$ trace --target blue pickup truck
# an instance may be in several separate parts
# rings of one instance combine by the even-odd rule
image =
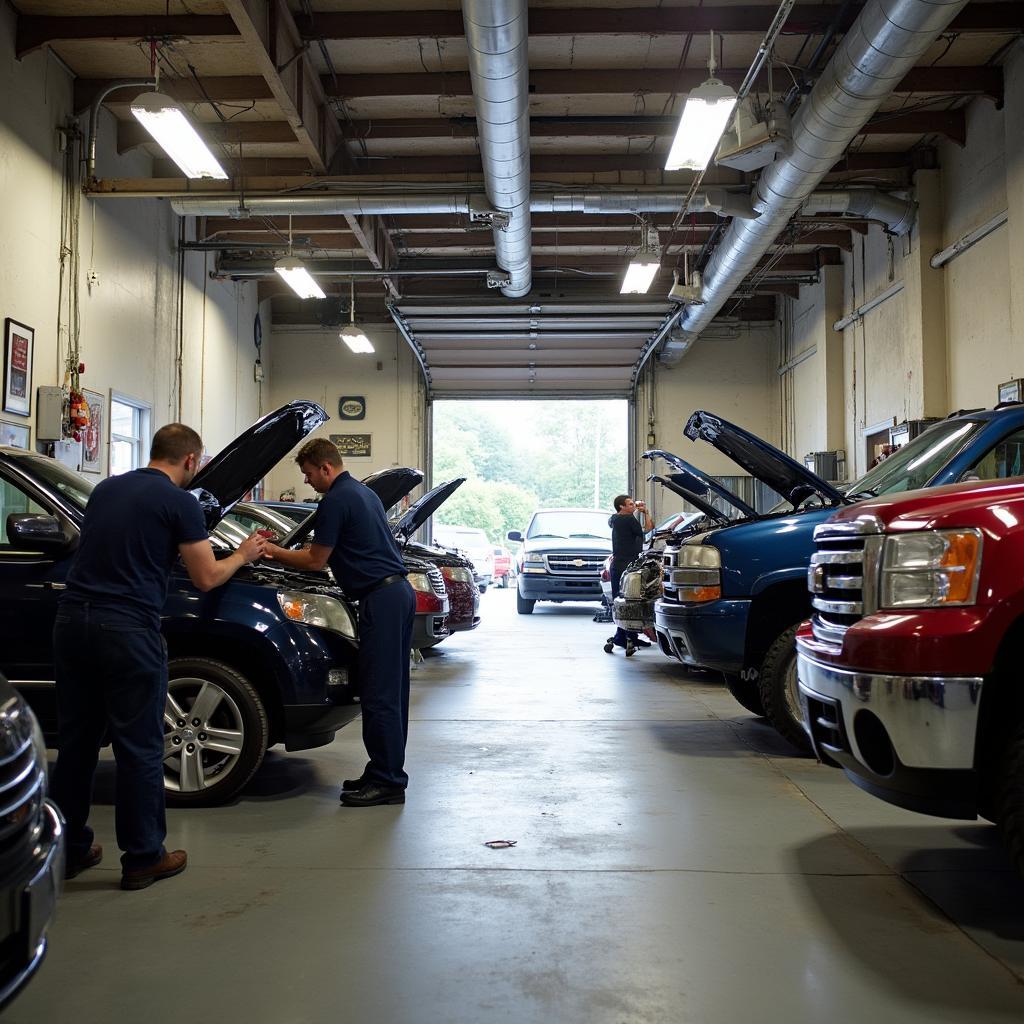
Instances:
[[[805,752],[810,749],[802,723],[796,677],[795,631],[811,611],[807,578],[814,547],[813,530],[839,507],[870,498],[966,480],[990,480],[1024,475],[1024,467],[1015,463],[1017,444],[1024,440],[1024,405],[1017,404],[955,414],[937,423],[853,483],[838,490],[765,441],[707,411],[694,412],[683,430],[689,440],[707,442],[781,495],[784,501],[763,515],[747,508],[746,517],[690,538],[683,546],[665,553],[665,594],[655,607],[657,636],[663,653],[685,663],[723,672],[731,693],[748,711],[765,715],[786,739]],[[851,597],[859,595],[860,577],[850,577]],[[860,614],[853,600],[848,608],[835,607],[836,613]],[[720,494],[719,485],[707,484],[707,494]]]

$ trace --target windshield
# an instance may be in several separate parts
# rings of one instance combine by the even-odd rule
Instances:
[[[846,495],[851,498],[868,497],[917,489],[926,486],[931,480],[983,425],[977,420],[954,420],[938,423],[881,462],[848,488]]]
[[[608,521],[609,515],[603,512],[575,511],[538,512],[532,520],[527,535],[527,539],[551,538],[558,539],[589,539],[608,540],[611,536],[611,531]]]
[[[50,457],[31,457],[32,473],[62,495],[72,506],[80,511],[84,511],[94,484]]]

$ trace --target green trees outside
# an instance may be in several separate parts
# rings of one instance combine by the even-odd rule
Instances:
[[[627,410],[625,401],[438,401],[434,406],[434,483],[464,475],[468,480],[437,512],[437,522],[483,529],[494,543],[503,543],[507,531],[526,528],[530,513],[538,508],[569,507],[608,509],[610,514],[613,497],[627,489]]]

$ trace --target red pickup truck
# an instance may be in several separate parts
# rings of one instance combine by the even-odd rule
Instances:
[[[1021,683],[1021,657],[1024,652],[1024,480],[959,484],[865,502],[843,510],[815,529],[816,552],[808,573],[814,614],[798,631],[798,679],[807,730],[820,760],[843,769],[856,784],[885,801],[927,814],[972,819],[980,815],[998,823],[1017,866],[1024,872],[1024,687]]]

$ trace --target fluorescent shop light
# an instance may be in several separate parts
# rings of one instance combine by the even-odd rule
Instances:
[[[660,260],[656,254],[640,253],[629,263],[619,294],[643,294],[648,291],[660,268]]]
[[[728,86],[712,77],[688,95],[665,167],[669,170],[687,169],[697,171],[705,170],[726,128],[737,101],[736,93]]]
[[[325,294],[304,265],[299,259],[290,256],[278,260],[273,268],[301,299],[314,298],[325,298]]]
[[[131,102],[131,112],[186,176],[191,179],[208,178],[226,180],[228,175],[194,128],[181,105],[171,98],[158,92],[146,92]]]
[[[354,321],[354,278],[350,283],[350,323],[341,329],[338,336],[354,354],[369,354],[375,351],[374,347],[364,330]]]

